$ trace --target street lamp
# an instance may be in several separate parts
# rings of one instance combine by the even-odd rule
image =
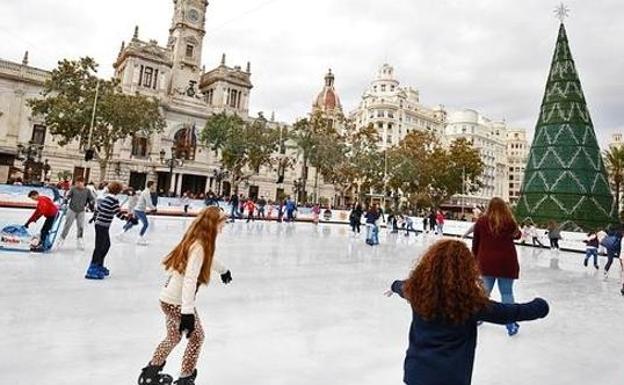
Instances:
[[[222,181],[228,178],[229,176],[229,171],[223,169],[223,167],[218,168],[220,169],[214,169],[213,172],[213,176],[217,183],[217,196],[220,196],[221,194]]]
[[[295,194],[297,201],[298,204],[301,199],[301,192],[303,191],[304,183],[303,179],[301,178],[298,179],[293,181],[293,183]]]
[[[176,147],[171,147],[171,155],[168,159],[166,156],[166,151],[162,148],[159,154],[160,156],[160,163],[169,167],[169,182],[171,186],[173,179],[173,171],[175,167],[184,167],[184,159],[176,157]]]

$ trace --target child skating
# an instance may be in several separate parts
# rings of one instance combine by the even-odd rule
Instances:
[[[28,197],[37,203],[35,211],[25,224],[24,227],[28,228],[30,224],[38,221],[42,216],[45,217],[45,221],[42,227],[38,243],[30,248],[33,251],[44,251],[46,248],[46,241],[51,230],[58,213],[58,208],[50,198],[40,194],[35,190],[29,192]]]
[[[434,244],[424,255],[407,280],[394,282],[386,295],[390,296],[395,292],[410,303],[412,312],[412,322],[409,334],[409,345],[404,363],[404,383],[408,385],[467,385],[471,383],[477,340],[477,322],[486,322],[500,324],[507,324],[544,318],[549,313],[549,305],[542,299],[537,298],[526,304],[504,304],[490,301],[480,283],[478,266],[471,252],[461,240],[443,240]],[[499,381],[504,384],[504,378]]]
[[[161,307],[166,319],[166,337],[158,346],[150,362],[142,371],[138,380],[138,385],[157,384],[170,384],[174,380],[170,375],[162,373],[167,358],[184,336],[189,340],[183,357],[180,378],[176,381],[176,385],[194,385],[197,374],[196,366],[204,339],[204,332],[195,306],[196,294],[201,285],[207,285],[211,278],[211,272],[214,271],[220,274],[222,282],[228,285],[232,280],[231,273],[214,257],[216,240],[227,220],[227,216],[217,207],[209,207],[204,209],[192,223],[182,240],[164,260],[163,264],[170,276],[160,296]]]
[[[90,265],[84,278],[92,280],[101,280],[110,275],[110,271],[104,266],[104,260],[110,248],[110,227],[114,217],[125,220],[132,215],[127,216],[122,213],[118,199],[116,197],[122,190],[122,185],[117,182],[111,182],[108,186],[108,191],[105,196],[101,199],[97,205],[94,216],[95,228],[95,245]]]
[[[583,241],[586,245],[586,255],[584,259],[584,266],[587,267],[589,259],[593,257],[593,263],[596,270],[599,270],[598,259],[597,261],[598,256],[598,252],[599,242],[598,237],[596,232],[591,231],[587,234],[587,238]]]
[[[147,212],[156,210],[156,208],[153,204],[151,197],[151,195],[155,188],[153,181],[149,181],[146,188],[136,197],[133,205],[129,205],[129,209],[132,209],[134,221],[131,221],[126,224],[123,229],[123,233],[126,233],[140,221],[142,225],[137,242],[138,245],[146,246],[148,243],[145,237],[145,235],[149,227],[149,223],[147,215]]]

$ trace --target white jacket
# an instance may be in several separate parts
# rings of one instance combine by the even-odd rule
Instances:
[[[171,274],[167,282],[160,295],[160,300],[165,303],[182,307],[182,314],[193,314],[195,309],[195,303],[196,293],[198,289],[197,281],[204,261],[204,256],[202,246],[196,241],[189,250],[189,257],[184,275],[174,270],[169,272]],[[213,258],[213,262],[211,267],[212,271],[222,275],[229,270],[215,258]]]
[[[152,210],[156,209],[155,208],[152,202],[151,197],[151,191],[147,188],[140,192],[136,206],[135,205],[134,210],[144,212],[148,210],[146,209]]]

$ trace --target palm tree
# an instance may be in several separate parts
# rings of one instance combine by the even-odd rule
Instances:
[[[620,198],[622,186],[622,182],[624,182],[624,146],[613,146],[604,152],[605,165],[612,183],[615,194],[615,202],[619,214],[620,206]]]

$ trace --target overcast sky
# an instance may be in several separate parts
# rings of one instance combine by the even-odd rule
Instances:
[[[278,120],[291,121],[309,112],[312,101],[322,87],[324,74],[330,66],[336,74],[336,86],[346,111],[356,108],[361,95],[382,63],[391,62],[399,80],[420,90],[422,102],[427,105],[443,104],[449,108],[473,107],[492,119],[506,119],[510,125],[533,131],[556,38],[558,23],[552,13],[558,1],[538,0],[211,0],[207,17],[207,34],[204,44],[203,61],[208,69],[218,65],[222,52],[227,52],[229,65],[253,63],[251,112],[265,111],[267,116],[274,110]],[[162,45],[166,44],[173,6],[173,0],[1,0],[0,5],[0,58],[21,61],[24,50],[29,49],[31,65],[51,70],[60,58],[94,57],[101,65],[101,73],[109,77],[122,40],[130,40],[135,25],[139,25],[141,39],[157,39]],[[624,23],[624,0],[567,0],[572,15],[566,23],[573,53],[600,141],[605,144],[611,132],[624,129]]]

